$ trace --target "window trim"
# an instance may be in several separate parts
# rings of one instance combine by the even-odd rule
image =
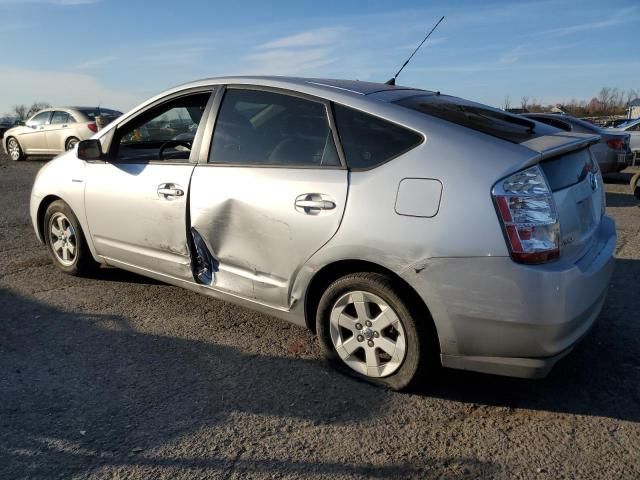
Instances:
[[[337,105],[341,107],[353,110],[379,119],[404,129],[409,130],[419,135],[422,138],[420,142],[390,157],[384,161],[373,166],[364,168],[359,168],[349,167],[346,163],[346,156],[345,159],[345,163],[349,171],[358,172],[366,172],[378,168],[415,149],[424,145],[427,141],[426,135],[422,132],[412,127],[407,126],[382,116],[368,112],[364,110],[339,103],[331,101],[332,105]],[[342,147],[342,141],[340,141],[341,149]]]
[[[131,115],[124,121],[108,131],[106,135],[100,138],[100,140],[109,138],[106,147],[105,160],[101,160],[87,161],[91,163],[134,164],[147,165],[195,165],[198,161],[200,153],[203,136],[204,128],[199,128],[209,117],[210,110],[214,102],[219,86],[215,85],[196,87],[172,93],[142,108]],[[209,92],[210,96],[205,107],[201,121],[192,145],[192,149],[188,159],[180,160],[124,160],[113,158],[118,148],[115,146],[120,137],[119,132],[141,116],[156,108],[180,98]]]
[[[202,148],[203,153],[207,155],[201,155],[199,165],[217,167],[266,168],[270,168],[314,170],[348,170],[336,126],[330,101],[324,98],[315,96],[292,90],[281,88],[261,85],[245,84],[229,84],[222,85],[216,95],[216,100],[210,113],[211,118],[209,120],[206,131],[209,135],[209,126],[210,128],[210,139],[206,148]],[[260,91],[278,94],[302,99],[322,104],[324,106],[329,128],[332,134],[333,139],[340,162],[340,165],[327,166],[313,165],[302,165],[242,163],[232,163],[214,162],[210,161],[212,152],[213,142],[213,137],[215,133],[215,129],[224,98],[227,90],[241,90]]]

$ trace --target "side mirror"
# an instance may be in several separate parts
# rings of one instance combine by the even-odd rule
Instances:
[[[79,159],[88,161],[95,160],[102,160],[103,154],[101,148],[101,144],[99,140],[95,139],[89,139],[78,142],[77,147],[77,155]]]

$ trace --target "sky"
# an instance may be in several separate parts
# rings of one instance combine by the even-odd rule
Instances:
[[[591,100],[603,86],[640,90],[640,49],[637,42],[640,23],[640,2],[636,0],[567,0],[493,1],[453,0],[449,1],[327,0],[320,1],[288,0],[211,1],[201,0],[0,0],[0,115],[16,104],[44,101],[56,105],[99,105],[126,111],[151,96],[177,84],[212,76],[253,74],[286,75],[383,81],[390,78],[441,16],[447,17],[399,77],[398,83],[447,93],[500,107],[508,94],[513,106],[518,106],[523,95],[548,105],[576,99]]]

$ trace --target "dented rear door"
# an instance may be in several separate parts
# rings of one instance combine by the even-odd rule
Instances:
[[[291,286],[300,267],[337,232],[344,212],[348,187],[348,173],[341,162],[336,146],[336,134],[331,125],[327,103],[322,100],[286,92],[227,87],[217,118],[208,163],[197,165],[192,176],[190,191],[190,212],[191,226],[206,244],[215,270],[210,287],[286,310],[294,300],[290,296]]]

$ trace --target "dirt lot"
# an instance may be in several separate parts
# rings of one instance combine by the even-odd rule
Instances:
[[[618,262],[605,308],[593,332],[543,381],[527,381],[448,371],[418,393],[390,393],[336,374],[322,363],[313,336],[305,330],[238,307],[117,270],[103,269],[91,280],[68,277],[55,270],[33,233],[28,216],[29,190],[42,161],[14,163],[0,157],[0,478],[446,478],[585,478],[640,479],[640,209],[637,201],[627,193],[624,173],[607,186],[609,211],[616,219],[619,231]]]

